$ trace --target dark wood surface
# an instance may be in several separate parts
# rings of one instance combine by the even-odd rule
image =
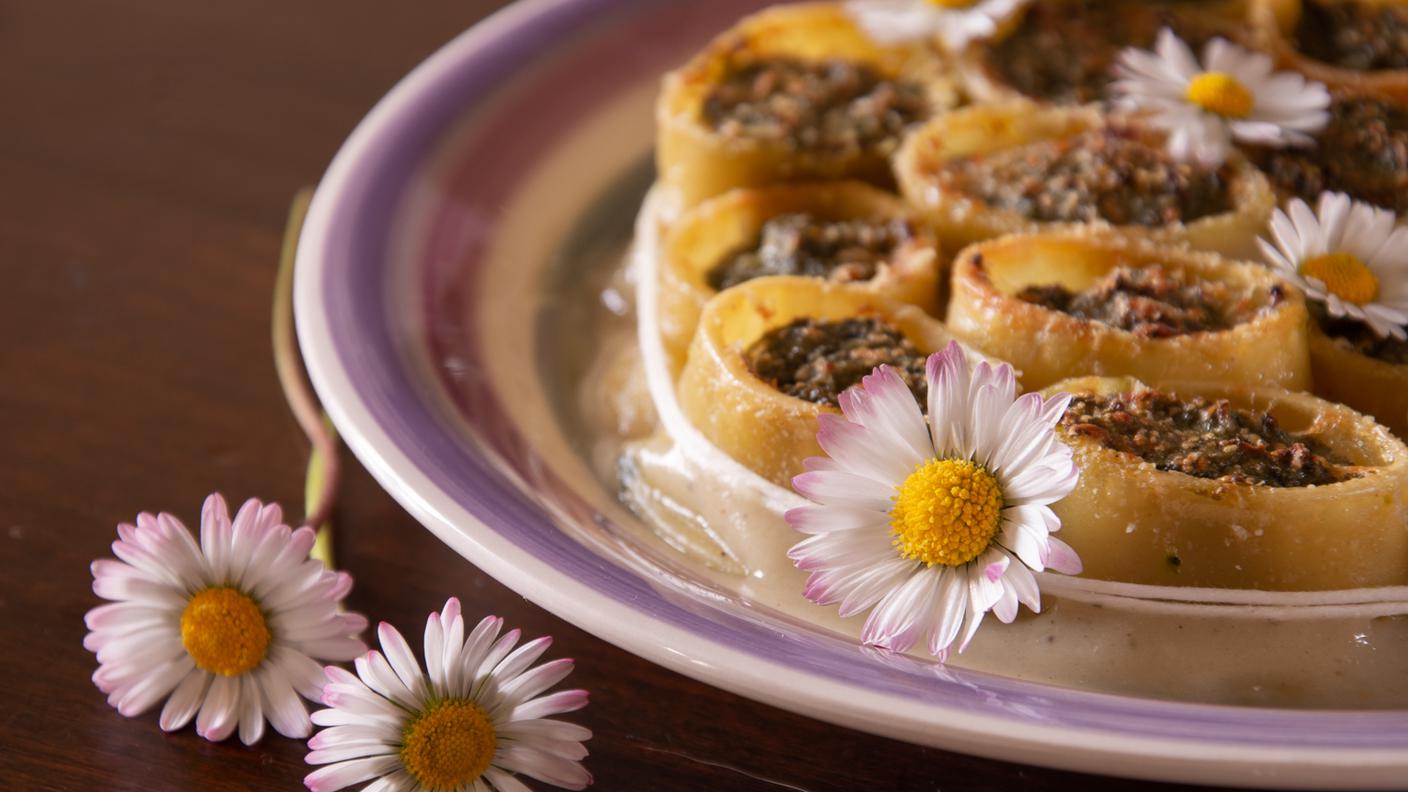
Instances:
[[[99,602],[90,590],[89,560],[109,555],[115,525],[143,510],[170,510],[194,524],[206,492],[300,504],[305,445],[280,396],[269,353],[269,306],[285,212],[296,188],[316,181],[342,139],[382,93],[417,62],[499,4],[482,0],[376,0],[47,2],[0,0],[0,676],[8,688],[0,716],[0,789],[216,790],[300,788],[306,745],[272,734],[254,748],[205,742],[191,728],[166,736],[153,713],[127,720],[108,707],[89,679],[96,661],[82,646],[84,612]],[[427,613],[457,594],[469,615],[497,613],[529,633],[557,636],[552,655],[577,658],[575,684],[591,689],[594,702],[572,718],[595,730],[587,764],[605,790],[817,790],[1124,789],[1146,785],[1005,764],[879,739],[763,706],[654,667],[536,608],[451,553],[398,507],[351,458],[338,505],[339,563],[357,578],[351,607],[417,635]]]

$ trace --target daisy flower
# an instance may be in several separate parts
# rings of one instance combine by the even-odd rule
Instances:
[[[182,729],[194,716],[198,734],[212,741],[224,740],[238,727],[241,741],[251,745],[263,736],[265,719],[282,735],[301,739],[311,732],[309,717],[298,695],[316,699],[322,688],[321,661],[347,661],[367,649],[356,636],[368,625],[365,617],[336,610],[352,586],[351,578],[307,557],[315,538],[312,528],[292,529],[283,524],[280,507],[250,499],[231,520],[225,500],[214,493],[203,503],[199,545],[181,522],[170,514],[139,514],[135,525],[121,524],[112,549],[119,560],[105,559],[93,562],[94,593],[113,602],[88,611],[84,647],[96,653],[99,665],[92,679],[123,716],[138,716],[166,697],[159,721],[162,730]]]
[[[879,43],[890,44],[936,37],[951,51],[961,50],[971,41],[988,38],[996,32],[1000,24],[1030,0],[852,0],[845,7],[866,33]]]
[[[1016,383],[1011,366],[982,363],[971,369],[960,345],[953,343],[927,360],[928,423],[907,386],[893,369],[882,365],[839,399],[844,416],[821,415],[817,439],[829,457],[807,459],[808,471],[794,478],[794,488],[814,503],[787,511],[786,519],[796,530],[811,535],[788,551],[797,567],[810,573],[804,596],[821,605],[839,603],[842,617],[872,609],[863,631],[864,643],[902,653],[924,637],[930,653],[942,659],[957,639],[962,652],[989,609],[1004,623],[1014,620],[1020,602],[1039,612],[1040,592],[1032,570],[1049,569],[1075,575],[1082,567],[1073,549],[1051,535],[1061,524],[1048,505],[1070,494],[1079,476],[1069,447],[1058,441],[1053,429],[1070,400],[1065,393],[1048,399],[1034,393],[1015,398]]]
[[[592,737],[589,729],[546,717],[585,707],[589,695],[582,689],[539,695],[569,675],[574,662],[564,658],[530,668],[552,643],[546,636],[514,649],[520,634],[517,629],[500,636],[502,619],[486,617],[467,636],[458,599],[450,598],[441,612],[430,614],[424,634],[425,674],[401,633],[383,622],[378,631],[382,652],[372,651],[355,661],[357,675],[329,666],[322,699],[329,708],[313,713],[313,722],[326,728],[312,738],[307,763],[327,765],[304,778],[309,790],[328,792],[373,779],[366,792],[455,791],[528,792],[515,772],[567,789],[582,789],[593,780],[579,762],[588,754],[582,742]]]
[[[1301,199],[1293,199],[1285,212],[1277,208],[1269,224],[1273,242],[1257,239],[1263,253],[1272,266],[1302,289],[1312,299],[1324,304],[1328,313],[1335,318],[1349,317],[1369,325],[1377,336],[1404,340],[1408,314],[1408,228],[1399,227],[1394,212],[1352,199],[1343,193],[1321,193],[1315,212]]]
[[[1244,49],[1217,37],[1205,46],[1201,64],[1187,45],[1166,27],[1159,33],[1154,52],[1131,48],[1123,51],[1116,66],[1117,79],[1112,86],[1123,106],[1152,111],[1152,123],[1168,131],[1169,153],[1181,160],[1193,160],[1213,168],[1226,160],[1234,138],[1245,143],[1277,147],[1308,145],[1328,121],[1329,93],[1323,84],[1308,81],[1296,72],[1273,72],[1270,57]]]

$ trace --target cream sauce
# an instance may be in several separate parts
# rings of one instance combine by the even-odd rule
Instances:
[[[1010,626],[989,617],[966,652],[951,656],[949,665],[1015,678],[1106,693],[1209,703],[1308,708],[1403,708],[1408,704],[1408,616],[1402,615],[1405,592],[1347,592],[1307,607],[1305,595],[1279,596],[1264,592],[1223,593],[1200,590],[1186,597],[1176,590],[1102,585],[1048,575],[1043,580],[1042,613],[1026,611]],[[789,563],[785,551],[800,538],[780,516],[786,508],[803,502],[799,496],[770,484],[710,445],[680,414],[658,339],[653,340],[654,290],[648,278],[657,241],[653,218],[646,210],[638,227],[633,263],[612,275],[611,288],[588,287],[581,299],[602,295],[612,309],[593,337],[596,353],[579,385],[595,468],[605,480],[618,482],[627,503],[660,537],[699,566],[701,573],[750,601],[831,632],[858,639],[863,617],[841,620],[833,607],[819,607],[800,596],[806,576]],[[636,278],[636,300],[622,298]]]

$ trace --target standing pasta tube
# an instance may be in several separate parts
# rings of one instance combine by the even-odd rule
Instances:
[[[1298,591],[1345,589],[1408,584],[1408,448],[1383,427],[1347,407],[1303,393],[1211,383],[1170,383],[1156,390],[1134,379],[1086,377],[1053,384],[1047,391],[1073,394],[1057,432],[1072,447],[1082,474],[1075,490],[1052,507],[1062,520],[1062,536],[1082,558],[1085,577],[1154,585]]]
[[[980,102],[1004,101],[1023,97],[1044,103],[1063,104],[1087,104],[1105,100],[1113,65],[1125,47],[1149,48],[1161,28],[1168,27],[1196,47],[1215,36],[1237,39],[1246,22],[1242,0],[1127,0],[1035,0],[1024,7],[1020,16],[991,39],[973,44],[959,55],[957,67],[966,94]]]
[[[1009,236],[968,247],[955,258],[948,323],[954,335],[984,352],[1013,363],[1025,389],[1042,388],[1058,380],[1086,374],[1134,376],[1155,385],[1172,380],[1206,381],[1307,389],[1310,384],[1307,332],[1308,315],[1302,293],[1265,268],[1212,255],[1142,243],[1095,229],[1074,229],[1060,232]]]
[[[932,315],[940,310],[941,258],[931,230],[912,219],[910,210],[896,197],[861,182],[843,181],[797,184],[735,190],[712,199],[685,213],[667,235],[660,273],[660,325],[663,339],[678,368],[682,364],[704,304],[718,291],[758,277],[773,275],[801,275],[839,283],[849,283],[879,296],[914,305]]]
[[[894,164],[903,195],[933,223],[943,244],[951,249],[1005,234],[1081,223],[1107,228],[1126,236],[1211,250],[1238,258],[1256,255],[1255,237],[1264,228],[1276,201],[1266,178],[1239,155],[1217,169],[1175,160],[1164,150],[1163,135],[1135,120],[1109,118],[1094,108],[1042,107],[1020,100],[1000,104],[971,106],[934,119],[908,138]]]
[[[1408,7],[1400,3],[1365,0],[1251,0],[1250,16],[1256,45],[1274,56],[1281,66],[1293,69],[1334,90],[1375,93],[1398,102],[1408,102],[1408,47],[1403,45],[1408,33]]]
[[[791,477],[803,471],[803,459],[822,454],[816,439],[818,415],[839,412],[839,395],[880,364],[892,365],[912,388],[923,388],[926,356],[943,348],[953,338],[944,325],[914,306],[897,303],[858,287],[799,277],[765,277],[722,291],[705,306],[678,384],[679,403],[685,415],[709,440],[742,464],[781,486],[789,486]]]
[[[1344,192],[1352,198],[1401,213],[1408,213],[1408,107],[1372,92],[1332,91],[1328,122],[1324,128],[1314,134],[1314,145],[1293,147],[1241,145],[1248,159],[1265,173],[1279,201],[1284,203],[1296,198],[1312,203],[1324,192]]]
[[[1328,335],[1318,326],[1312,324],[1309,342],[1310,356],[1316,394],[1324,398],[1343,403],[1375,418],[1402,438],[1408,438],[1408,344],[1386,339],[1355,344],[1366,336],[1361,331],[1353,339]]]
[[[881,46],[864,35],[841,4],[814,3],[773,7],[743,19],[684,66],[666,75],[656,110],[658,172],[665,192],[668,218],[729,189],[814,179],[854,178],[885,186],[892,184],[888,161],[907,128],[956,103],[956,93],[933,51],[919,45]]]

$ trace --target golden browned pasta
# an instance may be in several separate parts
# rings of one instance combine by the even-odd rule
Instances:
[[[1000,238],[964,249],[955,260],[947,323],[956,336],[984,352],[1013,363],[1025,388],[1036,389],[1069,377],[1090,374],[1135,376],[1156,385],[1169,381],[1201,380],[1307,389],[1310,384],[1307,333],[1308,316],[1302,293],[1262,267],[1217,256],[1154,245],[1089,228]]]
[[[677,368],[682,365],[703,306],[717,291],[755,277],[783,274],[806,275],[836,282],[854,283],[858,288],[936,313],[940,305],[940,257],[931,230],[913,220],[907,206],[895,196],[857,181],[803,183],[733,191],[709,200],[685,213],[667,234],[660,272],[660,331]]]
[[[1113,229],[1124,235],[1168,243],[1182,243],[1240,258],[1256,255],[1255,238],[1268,221],[1276,200],[1264,175],[1238,155],[1216,170],[1175,161],[1165,153],[1162,135],[1134,121],[1108,118],[1092,107],[1039,107],[1023,99],[991,105],[974,105],[934,119],[908,138],[894,164],[903,194],[931,220],[948,250],[1004,234],[1081,223]]]
[[[671,217],[705,199],[734,188],[812,179],[855,178],[886,186],[893,184],[888,162],[905,128],[956,102],[956,93],[932,50],[917,46],[878,46],[861,31],[839,3],[812,3],[772,7],[744,19],[681,68],[666,75],[657,107],[657,167]]]
[[[1324,398],[1343,403],[1372,416],[1401,437],[1408,437],[1408,363],[1379,359],[1356,350],[1346,340],[1329,337],[1312,323],[1309,349],[1316,394]]]
[[[912,387],[923,384],[925,359],[953,339],[943,324],[914,306],[895,302],[862,288],[805,277],[762,277],[719,293],[705,306],[677,387],[682,412],[708,439],[739,462],[779,485],[789,486],[791,477],[803,471],[803,459],[822,454],[816,440],[818,414],[839,411],[835,403],[839,392],[882,362],[894,365]]]
[[[1408,53],[1402,43],[1408,34],[1408,7],[1402,3],[1382,0],[1251,0],[1251,16],[1253,36],[1258,47],[1273,54],[1281,66],[1293,69],[1337,91],[1367,92],[1400,102],[1408,101]]]
[[[1303,393],[1207,383],[1170,383],[1156,391],[1133,379],[1088,377],[1056,383],[1047,390],[1075,396],[1057,431],[1073,448],[1082,475],[1074,492],[1053,506],[1062,521],[1061,537],[1080,553],[1086,577],[1144,584],[1275,590],[1324,590],[1408,584],[1408,449],[1382,426],[1344,406]]]
[[[976,42],[959,55],[957,69],[966,93],[978,102],[1004,101],[1022,97],[1057,104],[1084,104],[1105,100],[1115,61],[1124,47],[1152,48],[1158,31],[1166,26],[1197,48],[1215,35],[1236,40],[1244,27],[1246,13],[1243,0],[1044,0],[1036,0],[1028,5],[990,40]]]

